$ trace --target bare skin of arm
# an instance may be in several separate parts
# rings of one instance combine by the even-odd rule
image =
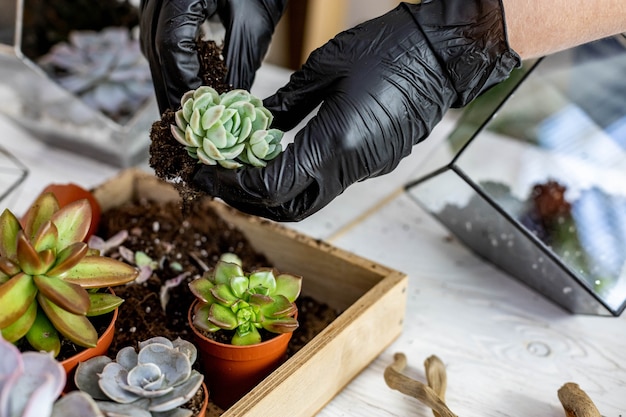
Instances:
[[[523,59],[536,58],[609,36],[626,32],[626,0],[595,0],[588,2],[565,0],[503,0],[509,44]]]

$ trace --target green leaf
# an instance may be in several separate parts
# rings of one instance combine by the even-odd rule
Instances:
[[[251,96],[249,92],[245,90],[241,89],[235,89],[230,91],[223,94],[220,98],[220,104],[225,105],[223,106],[229,107],[235,103],[244,102],[249,102]]]
[[[194,109],[197,109],[201,111],[201,112],[205,112],[206,110],[218,106],[214,106],[213,97],[209,94],[203,94],[194,99],[193,105]]]
[[[217,284],[228,284],[231,278],[237,276],[244,276],[244,272],[240,264],[220,260],[216,265],[213,274],[213,282]]]
[[[97,343],[97,332],[89,320],[84,316],[71,313],[57,306],[51,302],[42,295],[38,294],[37,298],[42,309],[55,328],[65,337],[75,344],[85,347],[95,347]]]
[[[204,130],[207,130],[212,127],[215,123],[219,121],[224,113],[225,109],[224,105],[219,105],[207,109],[201,117],[201,125]]]
[[[14,343],[26,335],[33,324],[37,315],[37,303],[33,300],[27,309],[26,312],[10,325],[1,329],[1,333],[5,340]]]
[[[234,169],[238,168],[242,166],[242,164],[231,159],[223,159],[225,160],[221,160],[217,161],[218,164],[223,167],[227,169]]]
[[[177,126],[172,124],[171,126],[170,124],[170,131],[173,137],[181,144],[185,146],[189,145],[186,139],[185,135],[185,131],[180,128]]]
[[[245,153],[246,157],[247,160],[250,165],[258,167],[264,167],[268,164],[262,160],[256,157],[256,156],[250,147],[248,146]]]
[[[2,306],[0,312],[0,328],[4,328],[15,322],[19,317],[25,313],[34,299],[37,293],[37,289],[31,276],[24,273],[20,273],[0,286],[0,306]]]
[[[272,303],[265,303],[259,306],[261,312],[264,317],[269,318],[278,318],[292,316],[296,314],[297,308],[295,304],[291,302],[281,295],[276,296],[272,297],[273,301]],[[250,302],[253,302],[252,297]],[[256,303],[256,299],[253,301]]]
[[[241,128],[238,134],[238,143],[241,143],[250,136],[250,135],[252,131],[252,122],[250,118],[244,118],[242,124]]]
[[[51,221],[54,223],[58,230],[57,252],[61,252],[66,247],[76,242],[80,242],[84,240],[88,233],[91,225],[92,211],[91,206],[87,199],[81,199],[70,203],[59,210],[52,216]]]
[[[262,323],[262,327],[268,331],[275,333],[287,333],[295,331],[299,326],[298,321],[294,318],[282,318],[280,319],[267,319]]]
[[[6,275],[2,278],[8,278],[13,276],[21,272],[21,268],[16,264],[12,261],[4,257],[0,257],[0,273]],[[6,282],[6,279],[0,281],[1,283]]]
[[[189,123],[188,127],[190,127],[195,134],[199,136],[203,136],[204,135],[204,131],[201,126],[201,115],[199,110],[194,108],[193,112],[191,114],[191,118],[189,119]]]
[[[264,269],[253,272],[249,275],[250,283],[250,288],[254,290],[255,293],[270,295],[274,293],[276,288],[276,281],[273,273],[271,269]]]
[[[251,326],[250,330],[246,334],[242,335],[236,332],[231,341],[231,344],[238,346],[246,346],[260,343],[262,340],[261,336],[257,329]]]
[[[59,334],[50,321],[41,309],[37,309],[36,318],[26,335],[26,339],[33,348],[38,351],[43,351],[52,352],[54,357],[58,356],[61,348],[61,344]]]
[[[203,304],[196,312],[193,321],[194,326],[199,329],[209,332],[214,332],[220,330],[220,327],[213,325],[208,319],[211,306],[210,304]]]
[[[276,277],[276,288],[274,294],[279,294],[285,296],[290,302],[294,302],[298,297],[300,295],[302,283],[302,277],[291,274],[281,274]]]
[[[66,281],[78,284],[84,288],[102,288],[121,285],[125,284],[134,280],[138,274],[138,270],[132,266],[120,261],[115,260],[111,258],[99,256],[85,256],[81,262],[65,273],[62,278]]]
[[[36,250],[28,239],[24,231],[19,231],[17,237],[17,258],[22,270],[26,273],[31,275],[38,274],[45,272],[46,266]]]
[[[83,242],[77,242],[68,246],[60,252],[56,258],[56,264],[50,269],[46,273],[47,276],[59,276],[75,266],[87,255],[89,248],[87,244]]]
[[[86,314],[90,307],[90,299],[86,290],[79,285],[68,282],[56,277],[51,277],[36,275],[33,278],[35,284],[41,293],[49,300],[56,305],[71,313],[82,315]]]
[[[248,278],[244,276],[236,276],[232,277],[229,284],[233,294],[239,298],[243,298],[245,294],[249,288],[249,284],[250,282]]]
[[[224,306],[229,307],[236,303],[240,299],[232,291],[228,284],[218,284],[210,290],[212,295],[216,301]]]
[[[185,130],[184,135],[184,141],[187,146],[192,147],[200,147],[202,143],[203,139],[203,134],[198,134],[193,131],[192,127],[188,125]]]
[[[7,209],[6,208],[0,216],[0,257],[11,259],[15,259],[17,247],[17,234],[22,229],[19,221],[12,212]]]
[[[229,148],[225,148],[220,151],[222,156],[227,160],[230,160],[235,158],[239,156],[244,149],[245,148],[245,144],[241,143],[236,145]]]
[[[90,307],[86,315],[89,317],[102,315],[111,312],[121,305],[124,301],[123,299],[117,296],[110,293],[89,293]]]
[[[197,149],[200,156],[200,150],[212,160],[218,161],[224,158],[221,153],[217,146],[208,138],[204,138],[203,141],[202,148]]]
[[[207,139],[214,144],[217,148],[221,148],[226,147],[227,141],[226,130],[222,124],[218,123],[212,126],[208,129],[206,131],[205,139]],[[207,141],[203,141],[203,144]]]
[[[212,304],[210,307],[208,317],[208,321],[214,325],[222,329],[229,330],[233,330],[238,327],[238,322],[236,314],[230,309],[219,304]]]
[[[270,124],[270,119],[266,112],[261,109],[257,107],[255,110],[256,117],[252,123],[252,131],[254,132],[260,130],[264,130],[268,128]]]
[[[52,219],[53,214],[59,210],[59,204],[54,194],[50,192],[46,192],[39,195],[38,197],[25,214],[23,218],[24,229],[28,238],[30,239],[34,237],[35,233],[38,231],[42,224]]]
[[[193,105],[194,101],[192,98],[192,94],[187,95],[189,94],[186,93],[182,98],[181,100],[182,104],[182,114],[185,121],[186,121],[184,125],[180,125],[182,128],[182,126],[186,126],[188,122],[191,118],[193,111]],[[189,93],[193,93],[193,90],[192,92]]]
[[[220,97],[220,96],[215,89],[209,86],[201,86],[194,91],[189,92],[193,94],[192,96],[195,100],[200,98],[205,95],[209,95],[211,98],[214,104],[215,104],[219,103]]]
[[[194,296],[203,302],[206,303],[214,301],[214,299],[210,291],[215,285],[209,280],[203,277],[191,281],[188,285],[190,289]]]
[[[49,249],[56,249],[57,245],[58,237],[58,231],[55,225],[50,221],[43,224],[35,235],[32,240],[32,245],[37,252]]]

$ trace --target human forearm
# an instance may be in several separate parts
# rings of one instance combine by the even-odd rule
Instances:
[[[626,2],[622,0],[595,0],[591,2],[581,2],[569,0],[503,0],[509,44],[523,59],[535,58],[626,31]]]

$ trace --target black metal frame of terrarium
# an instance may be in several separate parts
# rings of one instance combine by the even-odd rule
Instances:
[[[464,110],[453,132],[440,143],[405,189],[408,195],[435,217],[461,241],[477,254],[572,313],[619,316],[626,307],[626,77],[626,35],[618,35],[555,54],[525,65],[506,82],[487,92]]]

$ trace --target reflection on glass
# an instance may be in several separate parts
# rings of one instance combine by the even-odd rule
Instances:
[[[430,162],[441,161],[439,167],[407,186],[408,193],[430,211],[464,242],[478,253],[527,283],[570,311],[594,314],[620,314],[626,305],[626,78],[626,38],[618,36],[569,50],[546,58],[539,62],[477,133],[459,141],[459,132],[471,130],[462,124]],[[540,265],[539,259],[551,263],[547,270]],[[458,178],[469,185],[460,188]],[[465,119],[465,125],[477,122]]]

